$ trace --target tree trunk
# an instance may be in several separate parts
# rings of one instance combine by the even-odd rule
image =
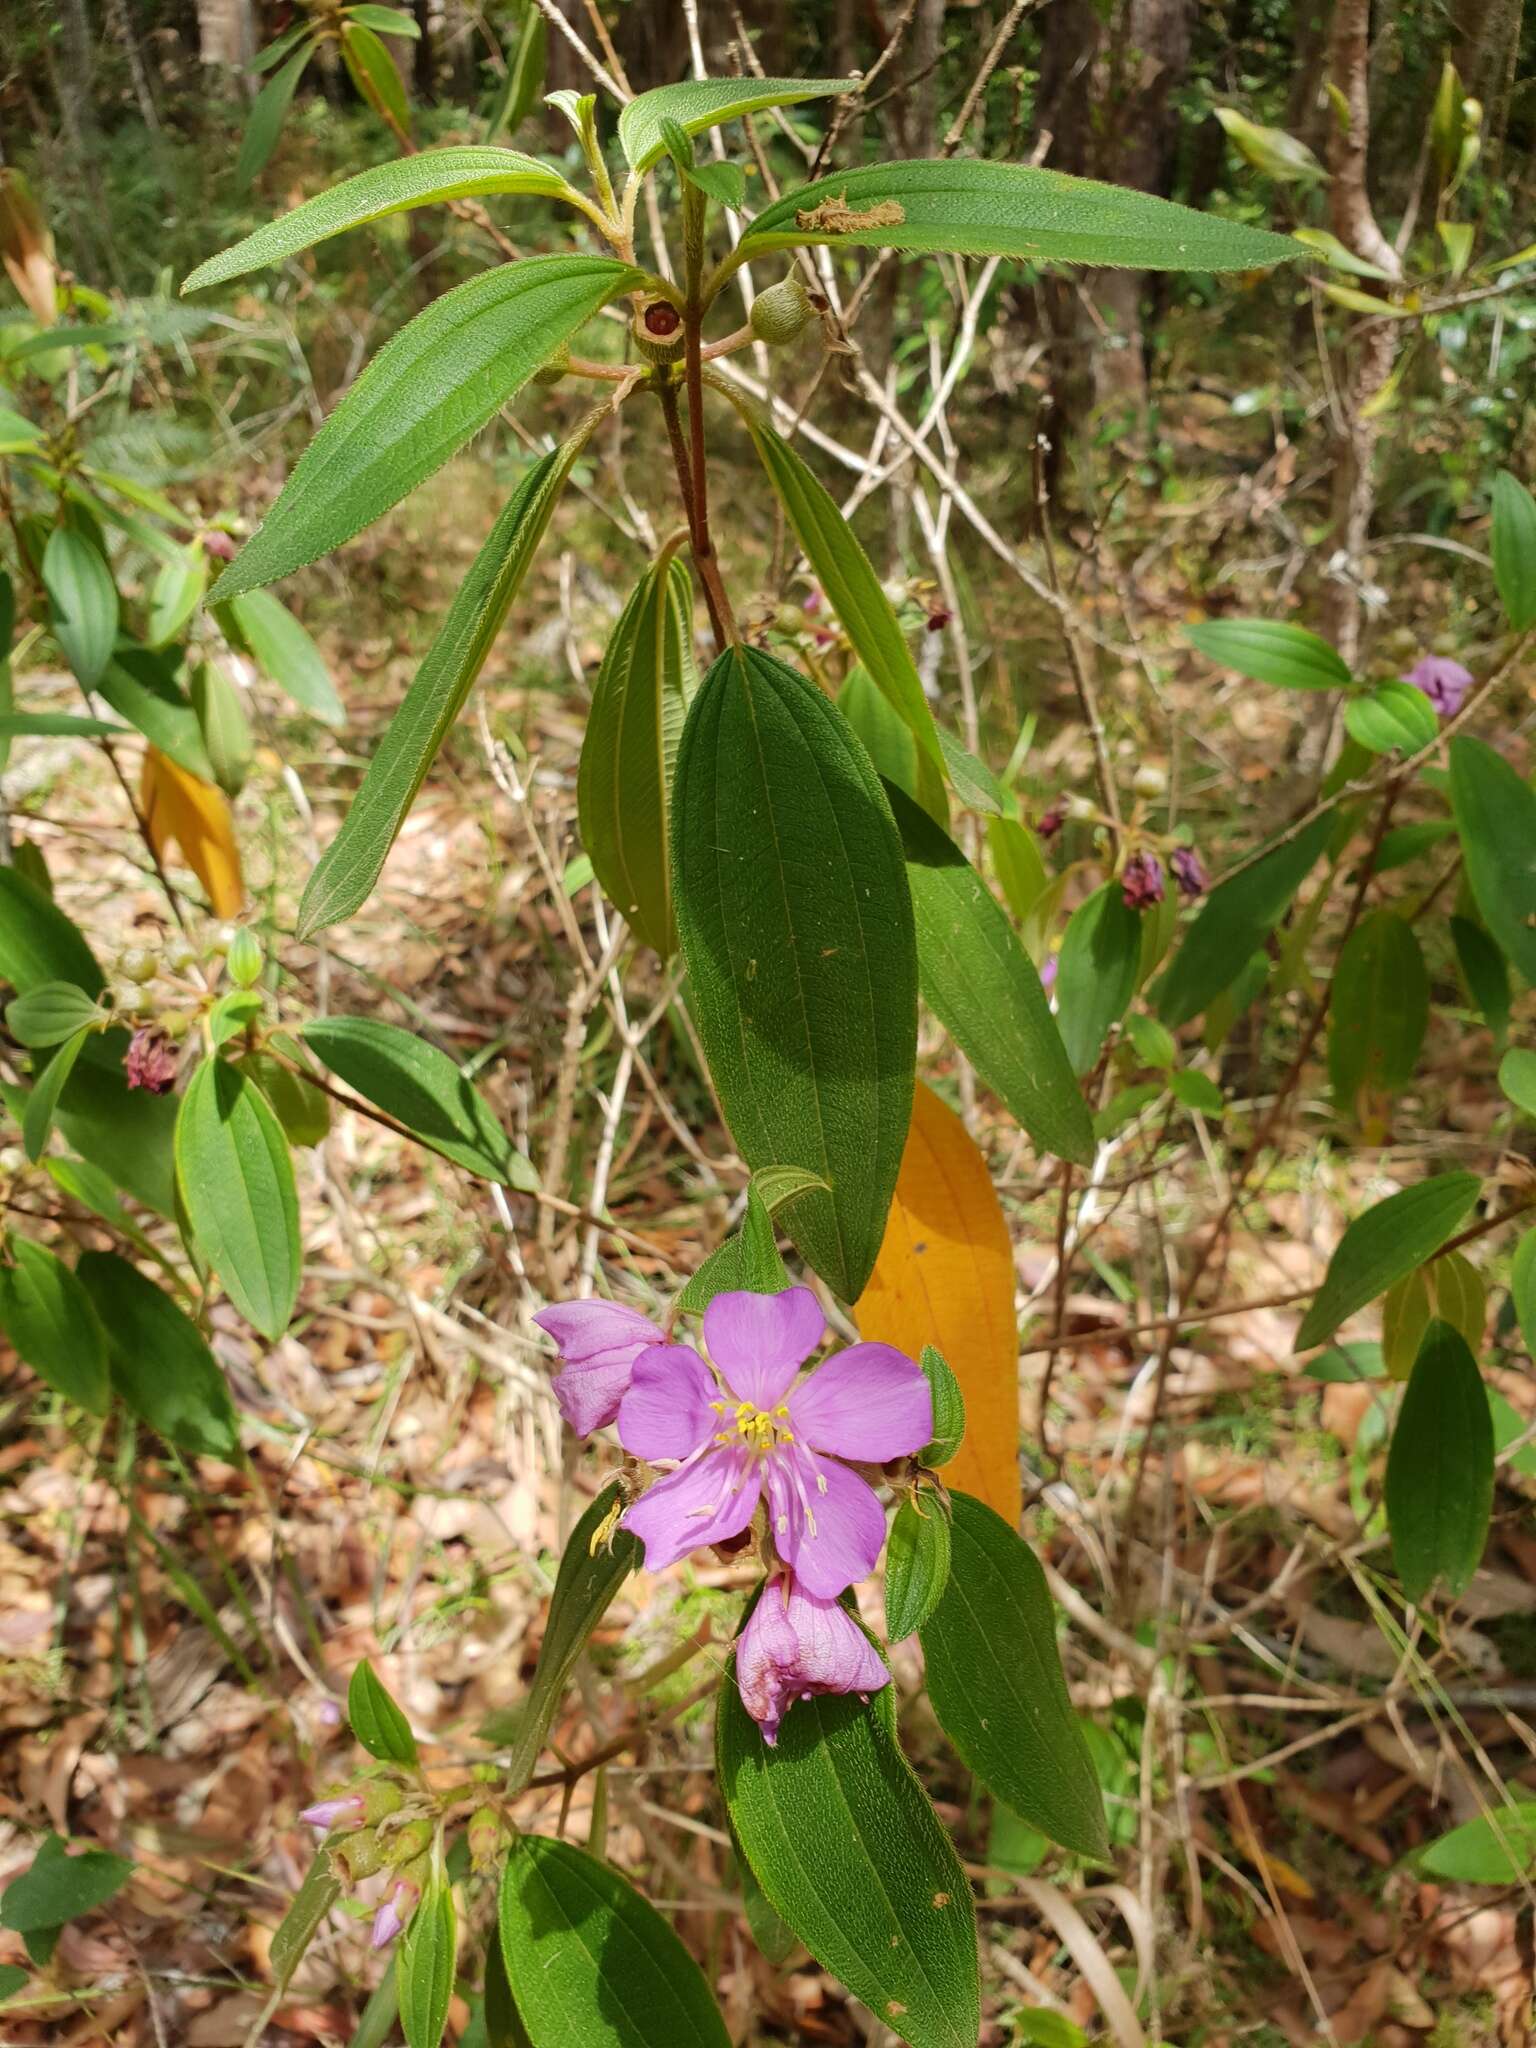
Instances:
[[[201,62],[243,71],[256,53],[257,44],[251,0],[197,0]]]

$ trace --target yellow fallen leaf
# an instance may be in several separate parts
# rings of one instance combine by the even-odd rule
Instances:
[[[961,1450],[943,1471],[948,1483],[984,1501],[1014,1527],[1020,1517],[1018,1350],[1014,1303],[1014,1268],[1007,1226],[985,1163],[957,1116],[920,1081],[895,1195],[874,1272],[855,1310],[861,1336],[890,1343],[915,1358],[928,1343],[942,1353],[961,1384],[966,1406],[966,1434]]]
[[[149,836],[162,861],[172,841],[179,845],[183,858],[202,883],[217,917],[232,918],[240,914],[244,901],[240,860],[229,804],[220,789],[197,778],[151,746],[146,749],[141,780],[141,801]]]

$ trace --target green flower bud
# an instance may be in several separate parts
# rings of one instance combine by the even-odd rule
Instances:
[[[234,935],[230,943],[227,956],[227,965],[232,981],[243,990],[253,987],[260,977],[264,963],[263,949],[255,934],[247,927],[241,927]]]
[[[328,1848],[332,1861],[346,1881],[354,1884],[377,1873],[385,1867],[386,1853],[376,1828],[367,1827],[348,1834]]]
[[[532,380],[537,386],[551,386],[561,380],[568,372],[570,360],[569,343],[563,343],[535,373]]]
[[[131,982],[142,984],[152,980],[157,973],[159,964],[155,956],[145,948],[133,947],[123,952],[118,963],[119,972]]]
[[[391,1866],[398,1868],[411,1863],[430,1848],[434,1833],[433,1822],[424,1816],[404,1822],[398,1827],[386,1831],[383,1837],[384,1860]]]
[[[810,293],[799,277],[791,276],[767,288],[755,298],[750,311],[750,326],[756,338],[773,345],[782,345],[793,341],[816,316],[816,309]]]
[[[478,1873],[496,1865],[506,1844],[506,1832],[499,1809],[491,1804],[475,1810],[469,1821],[467,1831],[467,1842],[473,1870]]]

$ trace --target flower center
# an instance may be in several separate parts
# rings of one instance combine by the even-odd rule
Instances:
[[[787,1427],[788,1409],[783,1403],[768,1412],[745,1400],[736,1404],[721,1400],[709,1405],[722,1418],[723,1426],[716,1434],[714,1440],[717,1444],[735,1449],[744,1448],[755,1456],[763,1457],[782,1446],[794,1443],[793,1432]]]

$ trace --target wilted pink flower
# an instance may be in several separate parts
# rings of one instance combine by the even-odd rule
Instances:
[[[343,1824],[351,1825],[361,1822],[365,1816],[365,1801],[360,1793],[329,1797],[301,1810],[299,1818],[314,1827],[327,1830]]]
[[[663,1342],[663,1332],[636,1311],[618,1304],[592,1300],[552,1304],[532,1319],[556,1341],[565,1368],[552,1383],[563,1417],[578,1435],[587,1435],[613,1421],[628,1389],[635,1360],[643,1349]]]
[[[1133,909],[1142,910],[1161,902],[1165,894],[1162,864],[1155,855],[1145,851],[1138,851],[1129,857],[1121,876],[1122,890],[1125,903]]]
[[[941,606],[933,608],[928,614],[925,624],[925,630],[930,633],[942,631],[951,623],[953,613],[948,609]]]
[[[370,1946],[376,1950],[386,1947],[400,1934],[412,1916],[421,1896],[421,1886],[409,1878],[399,1875],[390,1885],[372,1923]]]
[[[1049,843],[1058,835],[1066,818],[1066,803],[1058,797],[1036,822],[1035,829],[1037,836],[1043,841]]]
[[[1180,894],[1189,899],[1196,898],[1205,892],[1209,885],[1209,877],[1202,860],[1194,849],[1180,846],[1170,854],[1169,865]]]
[[[219,560],[232,561],[236,552],[236,545],[231,536],[219,530],[210,530],[203,533],[201,537],[203,547],[206,553]]]
[[[1451,658],[1431,654],[1423,657],[1401,679],[1420,689],[1429,698],[1438,715],[1448,718],[1456,714],[1473,682],[1473,676],[1462,664]]]
[[[922,1370],[893,1346],[872,1342],[855,1344],[831,1358],[791,1391],[799,1370],[825,1337],[824,1318],[809,1288],[795,1287],[777,1294],[723,1292],[706,1309],[702,1327],[714,1370],[687,1345],[663,1345],[641,1352],[619,1411],[619,1436],[626,1450],[647,1461],[677,1460],[679,1464],[625,1511],[622,1523],[645,1542],[647,1569],[659,1571],[697,1548],[728,1540],[745,1530],[765,1493],[777,1552],[811,1594],[830,1599],[874,1568],[886,1535],[883,1509],[870,1485],[841,1460],[876,1464],[917,1451],[932,1435],[932,1397]]]
[[[134,1032],[124,1058],[124,1070],[128,1089],[143,1089],[155,1095],[163,1095],[173,1088],[178,1068],[178,1058],[174,1044],[165,1032],[155,1027],[143,1027]]]
[[[1053,953],[1045,960],[1039,971],[1039,978],[1043,989],[1048,993],[1054,988],[1059,969],[1059,957]]]
[[[736,1675],[741,1698],[770,1746],[776,1745],[781,1718],[795,1700],[830,1693],[872,1693],[888,1683],[890,1672],[853,1617],[834,1599],[820,1598],[806,1591],[790,1572],[768,1580],[736,1646]]]

